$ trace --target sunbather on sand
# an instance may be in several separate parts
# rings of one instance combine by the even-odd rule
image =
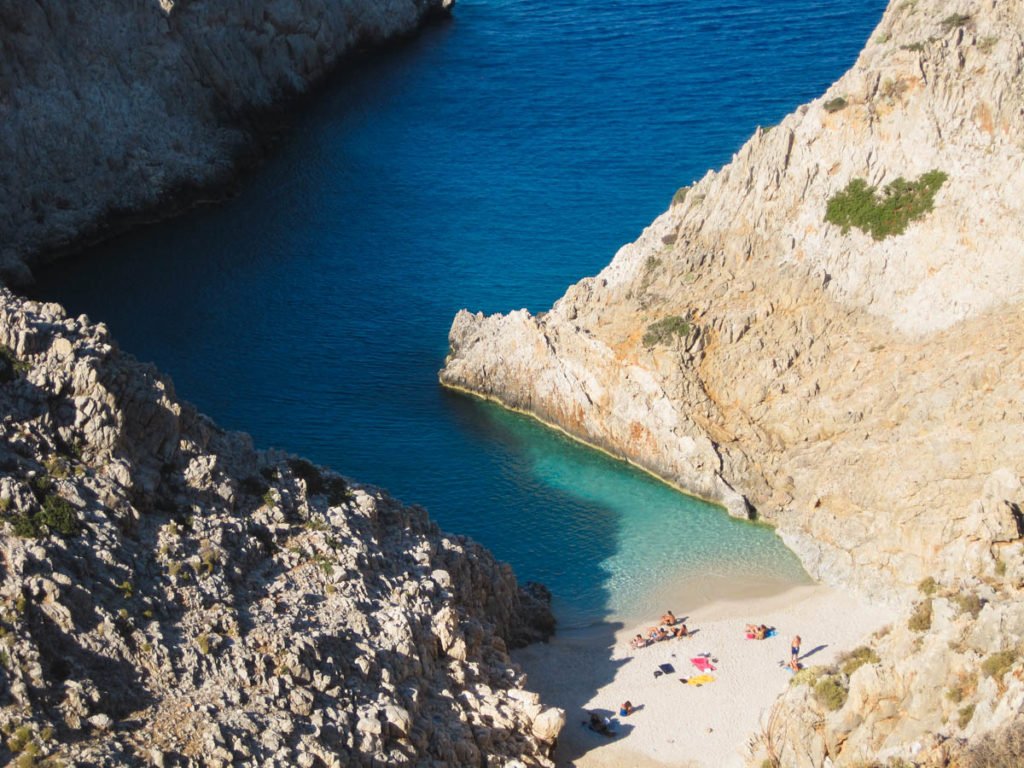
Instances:
[[[668,626],[674,626],[677,620],[675,616],[671,610],[668,610],[660,619],[660,624]]]
[[[630,642],[631,647],[636,649],[640,649],[646,647],[650,642],[642,636],[643,635],[638,633]]]
[[[687,637],[689,633],[686,624],[682,624],[674,629],[673,634],[677,638],[682,638]]]
[[[752,635],[754,639],[761,640],[765,639],[769,628],[763,624],[757,625],[751,624],[747,624],[745,630],[748,635]]]

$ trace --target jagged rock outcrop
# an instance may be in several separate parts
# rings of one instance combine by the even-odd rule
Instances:
[[[1024,2],[893,1],[854,67],[819,98],[769,130],[759,128],[728,166],[677,193],[672,205],[598,275],[578,282],[546,313],[515,312],[489,317],[462,312],[454,320],[442,382],[528,412],[728,508],[735,515],[755,514],[773,523],[816,578],[906,606],[927,577],[949,590],[991,590],[988,610],[1000,611],[1021,597],[1020,546],[1024,368],[1024,263],[1018,256],[1024,235]],[[811,764],[863,760],[870,749],[902,746],[936,726],[935,713],[901,725],[903,691],[891,694],[896,712],[811,750]],[[894,640],[880,648],[887,684],[899,687],[911,676],[943,681],[944,656],[930,653],[927,637],[913,654]],[[1002,707],[981,687],[970,732],[943,725],[935,736],[976,736],[1017,716],[1017,704]],[[1006,624],[997,644],[1011,646],[1023,640]]]
[[[159,214],[159,208],[174,208],[173,195],[192,196],[198,190],[229,179],[238,155],[249,146],[259,113],[305,91],[357,47],[411,32],[426,16],[447,10],[453,0],[256,0],[116,0],[70,4],[45,0],[27,3],[0,0],[0,277],[27,280],[28,267],[39,255],[97,235],[130,214]]]
[[[565,718],[559,710],[546,710],[509,658],[509,647],[548,636],[554,624],[542,589],[520,590],[510,569],[474,542],[440,532],[421,508],[403,506],[377,489],[360,486],[293,456],[254,450],[247,436],[223,431],[175,397],[169,380],[118,351],[103,326],[65,316],[59,305],[30,303],[0,288],[0,732],[0,762],[54,756],[65,765],[230,765],[307,766],[392,765],[552,765],[547,756]]]

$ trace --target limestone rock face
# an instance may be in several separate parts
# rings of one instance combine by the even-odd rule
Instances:
[[[508,648],[550,635],[554,624],[541,588],[520,589],[509,567],[467,538],[443,534],[420,508],[403,506],[376,488],[360,486],[293,456],[254,450],[247,435],[224,432],[177,398],[168,379],[120,352],[103,327],[66,316],[58,305],[31,303],[0,288],[0,461],[0,727],[10,737],[0,748],[0,763],[28,749],[66,764],[108,766],[158,764],[301,766],[500,765],[552,766],[548,756],[564,720],[549,709],[542,728],[536,725],[541,705],[509,658]]]
[[[107,222],[127,213],[155,211],[174,192],[192,190],[228,179],[238,154],[249,144],[253,115],[306,90],[356,47],[410,32],[428,15],[448,9],[453,0],[254,0],[116,0],[72,4],[50,0],[28,3],[0,0],[0,276],[26,279],[26,266],[36,255],[102,231]]]
[[[786,703],[783,718],[794,722],[786,766],[858,765],[878,755],[941,757],[939,743],[960,744],[1017,718],[1019,665],[998,684],[978,672],[981,658],[1019,643],[1012,606],[1021,600],[1024,454],[1024,260],[1019,256],[1024,230],[1024,2],[945,3],[938,0],[893,1],[853,68],[816,101],[801,107],[770,130],[759,128],[727,166],[678,193],[672,205],[598,275],[578,282],[547,312],[490,316],[460,312],[453,322],[442,383],[524,410],[744,516],[752,512],[773,524],[815,578],[911,609],[918,583],[930,578],[947,592],[981,595],[986,607],[977,618],[936,602],[934,620],[946,627],[935,636],[907,631],[877,642],[882,674],[861,673],[848,681],[850,701],[821,728],[821,705],[801,720],[798,695]],[[930,209],[881,239],[825,220],[829,204],[858,180],[884,193],[935,170],[945,175]],[[958,693],[974,713],[968,728],[943,696],[959,672],[975,681]],[[961,649],[962,633],[978,640]]]

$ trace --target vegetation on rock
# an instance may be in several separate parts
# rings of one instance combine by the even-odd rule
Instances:
[[[842,228],[843,235],[848,233],[851,227],[855,227],[871,235],[874,240],[879,241],[889,236],[903,234],[910,222],[920,218],[933,209],[935,195],[949,176],[943,172],[936,169],[923,174],[915,182],[898,178],[888,184],[879,195],[878,190],[859,177],[851,180],[844,190],[837,193],[828,201],[825,220]]]
[[[834,113],[840,111],[848,106],[848,102],[845,98],[840,96],[825,102],[823,107],[827,113]]]
[[[677,338],[684,338],[690,334],[693,325],[688,319],[681,316],[670,316],[650,324],[642,340],[643,344],[649,348],[661,344],[668,344]]]
[[[846,700],[848,691],[839,677],[833,675],[829,675],[819,680],[815,686],[814,691],[815,699],[821,704],[831,711],[837,711],[842,707]]]
[[[932,618],[932,600],[928,599],[918,604],[908,621],[908,628],[916,632],[924,632],[931,628]]]
[[[880,659],[874,649],[866,646],[862,646],[842,655],[839,660],[840,667],[843,673],[848,676],[865,664],[874,664],[879,663]]]

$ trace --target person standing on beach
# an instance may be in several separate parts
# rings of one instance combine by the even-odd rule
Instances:
[[[791,661],[798,661],[799,657],[801,643],[801,639],[799,634],[792,639],[791,644]]]

